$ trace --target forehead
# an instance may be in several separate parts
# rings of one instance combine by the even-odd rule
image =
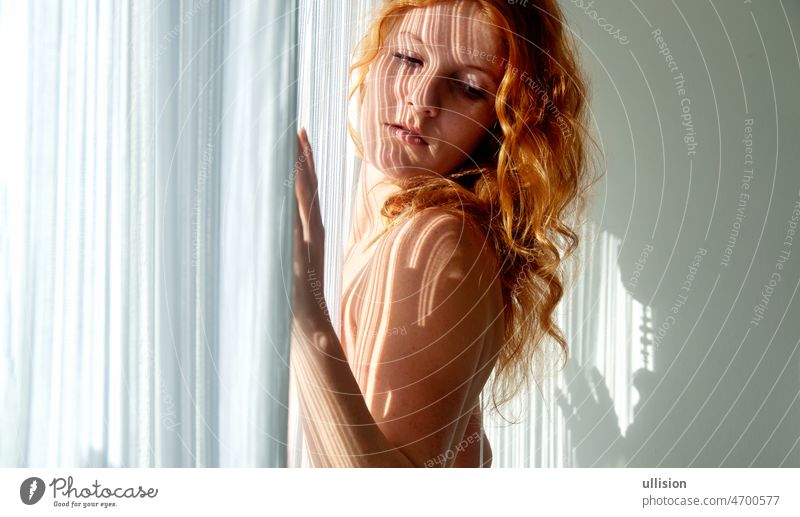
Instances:
[[[451,53],[458,56],[459,61],[471,62],[480,61],[483,66],[487,65],[486,59],[481,60],[478,56],[497,56],[498,59],[504,55],[500,30],[492,22],[476,2],[463,1],[446,2],[423,8],[414,8],[404,13],[392,31],[392,35],[398,39],[413,38],[408,34],[415,35],[425,44],[440,52]]]

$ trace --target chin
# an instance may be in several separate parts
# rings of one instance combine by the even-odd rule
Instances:
[[[402,156],[397,156],[397,150],[390,148],[388,149],[384,148],[379,154],[377,149],[373,149],[367,153],[367,161],[374,167],[382,172],[386,176],[393,179],[401,179],[421,174],[432,174],[431,164],[416,162],[406,159]]]
[[[393,164],[382,163],[374,166],[387,177],[394,180],[400,180],[421,175],[440,175],[440,173],[430,168],[419,165],[401,164],[391,163]]]

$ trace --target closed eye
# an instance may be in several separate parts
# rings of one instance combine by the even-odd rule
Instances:
[[[407,66],[422,66],[422,61],[405,54],[399,52],[393,53],[393,57],[397,59]]]
[[[462,92],[465,97],[476,100],[484,97],[485,93],[483,89],[479,87],[476,87],[465,81],[455,80],[458,87]]]

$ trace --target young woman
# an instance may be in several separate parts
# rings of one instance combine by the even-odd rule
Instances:
[[[492,372],[495,408],[528,384],[532,366],[543,357],[547,338],[557,343],[566,363],[568,347],[552,317],[563,292],[563,260],[574,251],[579,239],[566,220],[581,204],[587,187],[584,82],[556,0],[503,1],[493,0],[388,0],[359,45],[358,59],[352,66],[360,116],[359,132],[349,127],[363,161],[357,192],[357,204],[343,271],[341,342],[334,330],[322,292],[324,265],[324,232],[316,199],[317,184],[310,144],[304,129],[299,132],[294,280],[292,367],[302,407],[302,421],[312,463],[316,466],[490,466],[491,447],[483,432],[480,395]]]

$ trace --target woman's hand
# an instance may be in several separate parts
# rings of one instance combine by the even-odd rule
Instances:
[[[312,152],[305,128],[298,132],[297,156],[294,169],[295,179],[296,211],[294,235],[293,283],[293,319],[303,333],[311,332],[330,319],[324,296],[324,247],[325,235],[319,207],[318,187]]]

